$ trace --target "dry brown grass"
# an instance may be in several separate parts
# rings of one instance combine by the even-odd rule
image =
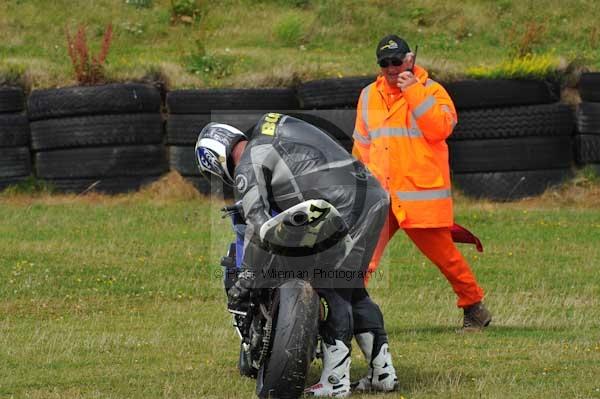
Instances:
[[[187,182],[180,174],[174,171],[171,171],[155,182],[142,188],[139,192],[130,195],[131,200],[137,200],[141,199],[161,202],[165,202],[185,200],[195,200],[206,199],[208,198],[198,192],[191,183]]]
[[[588,209],[600,209],[600,184],[591,181],[582,176],[578,176],[564,185],[554,188],[548,190],[540,196],[528,198],[522,200],[515,203],[518,207],[535,208],[565,208]]]
[[[0,80],[7,77],[10,78],[16,70],[19,74],[17,78],[13,78],[11,83],[21,85],[27,90],[31,90],[39,88],[46,88],[56,86],[57,80],[62,79],[61,86],[67,86],[76,84],[75,78],[69,77],[61,77],[66,73],[67,67],[59,69],[57,65],[52,61],[34,57],[8,57],[4,58],[0,58]]]
[[[36,193],[35,195],[23,193],[4,193],[0,194],[0,203],[21,206],[29,206],[34,204],[53,205],[76,203],[107,205],[105,204],[124,204],[145,201],[159,203],[158,204],[181,201],[209,201],[209,198],[198,192],[191,183],[187,182],[179,173],[172,171],[162,177],[158,180],[148,185],[141,188],[138,192],[127,194],[110,195],[92,192],[88,192],[84,194],[58,194],[47,192]]]
[[[172,62],[168,62],[159,62],[157,65],[164,83],[167,89],[172,90],[177,88],[190,87],[200,88],[204,85],[201,79],[197,76],[187,73],[184,66]],[[133,79],[137,76],[139,76],[139,72],[135,71],[119,71],[118,75],[128,79]],[[150,63],[144,68],[156,68],[156,65]]]
[[[242,76],[233,76],[229,83],[234,87],[250,87],[254,88],[265,87],[292,87],[302,81],[309,80],[309,76],[315,76],[316,65],[303,65],[300,69],[292,64],[286,63],[286,64],[274,67],[268,70],[264,70],[250,73]]]
[[[19,193],[0,193],[0,204],[6,204],[22,206],[28,206],[35,204],[53,205],[74,203],[97,204],[122,204],[146,201],[162,204],[183,201],[194,201],[209,202],[213,199],[198,192],[193,185],[184,179],[179,173],[172,171],[153,183],[143,187],[138,192],[127,194],[109,195],[90,192],[83,194],[55,194],[48,192],[35,193],[35,195]],[[600,183],[580,175],[579,175],[570,181],[558,187],[549,189],[542,195],[506,203],[470,198],[455,190],[454,198],[457,206],[490,210],[501,208],[532,209],[600,209]]]
[[[488,210],[503,208],[528,209],[543,209],[547,210],[554,209],[600,209],[600,183],[589,179],[582,175],[577,175],[576,177],[560,186],[548,189],[541,195],[510,202],[497,202],[481,199],[474,199],[467,197],[457,190],[453,194],[455,202],[458,206],[465,207],[473,207]]]

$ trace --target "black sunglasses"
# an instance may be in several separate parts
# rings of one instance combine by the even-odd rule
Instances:
[[[379,66],[382,68],[386,68],[391,65],[390,64],[394,66],[398,66],[402,65],[403,61],[403,59],[398,57],[391,57],[389,58],[385,58],[378,61]]]

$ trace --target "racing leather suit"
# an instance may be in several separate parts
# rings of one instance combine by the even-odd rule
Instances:
[[[323,131],[303,121],[286,115],[270,113],[261,118],[254,129],[248,143],[234,172],[236,202],[241,200],[243,212],[247,225],[245,233],[243,269],[252,271],[256,278],[256,287],[276,284],[276,280],[266,272],[275,265],[280,268],[284,264],[313,271],[307,275],[321,296],[326,299],[329,309],[328,316],[322,325],[321,334],[326,343],[338,339],[349,345],[353,334],[368,331],[373,332],[380,344],[387,342],[381,310],[370,298],[364,287],[364,276],[389,210],[389,198],[387,193],[361,163],[355,159]],[[345,258],[334,247],[315,253],[300,253],[284,254],[275,253],[259,239],[260,227],[274,215],[309,199],[321,199],[327,201],[337,209],[348,228],[352,243],[351,250]],[[315,270],[335,272],[316,275]]]

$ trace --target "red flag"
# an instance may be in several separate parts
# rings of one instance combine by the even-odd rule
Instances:
[[[455,223],[451,228],[451,235],[454,242],[461,243],[465,243],[474,244],[478,252],[483,252],[483,247],[481,242],[478,237],[477,237],[465,228]]]

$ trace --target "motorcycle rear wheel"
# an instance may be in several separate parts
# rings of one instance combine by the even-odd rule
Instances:
[[[291,280],[282,284],[277,290],[276,298],[278,298],[277,309],[274,315],[272,343],[269,356],[258,372],[256,392],[259,398],[267,398],[294,399],[300,397],[303,393],[308,372],[314,352],[318,333],[319,311],[319,296],[308,282],[301,280]]]

